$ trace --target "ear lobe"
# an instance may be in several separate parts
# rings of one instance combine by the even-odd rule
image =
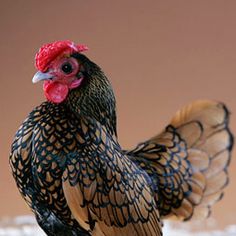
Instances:
[[[72,82],[69,86],[70,89],[72,89],[76,88],[80,86],[84,78],[85,77],[80,77],[80,78],[73,81]]]

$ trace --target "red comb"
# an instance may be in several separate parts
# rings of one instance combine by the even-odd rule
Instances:
[[[36,54],[35,59],[35,65],[39,71],[45,72],[47,70],[50,63],[53,60],[62,53],[66,53],[70,54],[74,52],[82,52],[88,50],[88,47],[84,45],[77,45],[71,41],[67,40],[63,41],[58,41],[51,43],[43,45]]]

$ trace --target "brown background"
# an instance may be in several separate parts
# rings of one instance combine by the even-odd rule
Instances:
[[[33,85],[30,80],[35,72],[34,63],[34,54],[42,44],[62,39],[70,39],[78,43],[86,43],[90,49],[86,54],[101,66],[112,82],[117,97],[118,115],[118,130],[120,141],[124,148],[128,148],[160,131],[178,108],[195,99],[206,98],[224,101],[229,107],[232,113],[232,129],[236,134],[236,1],[201,0],[195,1],[189,0],[137,1],[129,1],[125,0],[113,1],[72,0],[68,1],[22,1],[0,1],[0,61],[0,79],[1,85],[0,104],[0,151],[0,217],[21,214],[29,214],[29,211],[20,197],[12,178],[8,164],[8,154],[14,134],[20,124],[32,108],[43,101],[42,84]],[[236,223],[236,166],[236,157],[235,152],[229,169],[231,181],[224,198],[214,209],[212,216],[217,219],[218,227],[222,228],[230,224]]]

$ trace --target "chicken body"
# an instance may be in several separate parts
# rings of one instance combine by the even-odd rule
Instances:
[[[39,224],[48,235],[120,235],[141,236],[162,235],[161,220],[170,217],[186,220],[193,218],[203,218],[208,216],[212,205],[222,197],[223,190],[228,181],[227,169],[233,144],[233,139],[228,127],[228,121],[229,115],[226,107],[220,103],[209,101],[199,101],[189,105],[179,111],[167,127],[158,135],[138,145],[134,150],[128,151],[122,150],[117,139],[116,130],[116,118],[115,99],[110,84],[98,66],[79,53],[74,53],[70,56],[79,61],[82,69],[77,73],[78,79],[83,73],[84,81],[80,87],[70,90],[66,99],[59,103],[49,101],[43,103],[32,111],[19,129],[14,140],[10,157],[10,162],[15,180],[21,194],[34,213]],[[49,99],[55,99],[52,95],[54,90],[47,90]]]

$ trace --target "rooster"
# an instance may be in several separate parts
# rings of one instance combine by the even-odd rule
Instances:
[[[47,235],[69,235],[116,236],[121,235],[136,236],[162,236],[162,220],[167,218],[185,221],[192,219],[203,219],[209,215],[213,204],[222,198],[223,191],[228,182],[228,174],[227,170],[230,160],[233,143],[233,137],[228,127],[229,119],[229,112],[223,103],[205,100],[194,102],[178,111],[165,129],[159,134],[140,144],[133,150],[123,150],[117,139],[116,118],[116,102],[111,85],[100,67],[86,57],[82,52],[88,49],[85,45],[79,45],[67,40],[46,44],[41,47],[35,58],[38,71],[33,78],[33,83],[44,81],[43,88],[47,100],[37,107],[30,113],[17,132],[11,149],[10,164],[15,181],[22,196],[35,215],[38,223]]]

